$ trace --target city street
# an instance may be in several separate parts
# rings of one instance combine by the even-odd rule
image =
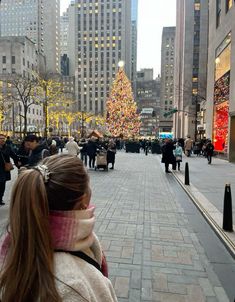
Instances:
[[[160,156],[156,155],[132,154],[118,151],[117,155],[115,169],[108,172],[89,170],[93,194],[92,203],[96,205],[96,232],[100,238],[108,260],[110,277],[114,285],[119,302],[157,301],[173,302],[216,301],[220,302],[233,301],[235,296],[234,282],[235,278],[235,265],[234,260],[178,183],[173,174],[166,175],[160,162]],[[193,173],[197,174],[199,180],[200,164],[205,163],[205,159],[190,158],[191,178],[193,182]],[[1,225],[7,214],[8,205],[0,208]],[[212,166],[205,168],[210,169],[216,169],[217,162],[224,162],[217,159]],[[5,200],[8,204],[9,185]],[[219,182],[218,176],[213,172],[214,178]],[[200,184],[195,181],[195,186]],[[194,167],[193,161],[197,162]],[[198,169],[196,173],[193,169]],[[212,194],[212,189],[208,191]]]

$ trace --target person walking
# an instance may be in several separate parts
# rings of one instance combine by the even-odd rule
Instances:
[[[190,136],[187,136],[187,139],[185,141],[185,146],[184,144],[185,152],[186,156],[189,157],[191,156],[192,149],[193,145],[193,141]]]
[[[118,302],[111,282],[108,278],[107,264],[99,240],[94,232],[95,217],[94,215],[95,207],[90,205],[91,193],[89,182],[89,177],[81,160],[68,154],[60,154],[45,158],[42,163],[31,169],[26,169],[21,172],[14,186],[11,201],[9,227],[8,231],[2,240],[2,244],[0,248],[0,300],[6,302],[16,301],[21,302],[35,302],[39,301],[62,302],[82,302],[86,301],[93,302]]]
[[[162,163],[166,164],[165,165],[165,172],[167,173],[171,173],[171,171],[169,171],[169,164],[172,164],[172,169],[175,170],[176,170],[176,164],[175,157],[173,153],[173,151],[175,148],[175,146],[173,144],[172,140],[171,140],[167,138],[165,141],[164,145],[162,147]]]
[[[214,151],[214,145],[213,145],[211,140],[208,140],[208,141],[205,147],[205,151],[208,162],[208,164],[211,164],[212,160],[212,158]]]
[[[95,166],[95,162],[97,151],[97,146],[96,139],[95,137],[91,137],[88,142],[87,147],[87,154],[89,158],[89,166],[90,170],[92,167],[94,170]]]
[[[180,164],[182,161],[183,150],[178,141],[176,144],[175,150],[173,150],[174,156],[175,156],[176,164],[179,172],[180,170]]]
[[[109,144],[108,142],[107,157],[107,164],[108,166],[110,162],[112,165],[110,169],[114,169],[115,160],[116,152],[116,145],[113,139],[110,139]]]
[[[87,142],[85,138],[82,138],[79,143],[79,147],[82,149],[80,151],[81,159],[85,165],[86,167],[87,165]]]
[[[0,134],[0,206],[5,205],[3,201],[3,197],[5,192],[6,182],[10,180],[11,180],[11,175],[10,171],[14,168],[10,161],[10,158],[12,158],[16,166],[19,167],[19,160],[17,156],[13,151],[11,147],[4,142],[6,142],[6,138],[4,134]]]
[[[28,160],[28,166],[31,167],[37,165],[37,163],[47,156],[50,156],[50,153],[48,149],[44,143],[41,143],[39,142],[40,138],[33,134],[29,134],[31,135],[26,136],[24,140],[26,149],[30,150],[30,154]]]
[[[66,144],[66,149],[68,150],[68,154],[75,156],[77,156],[79,154],[80,150],[78,144],[75,142],[73,137],[70,137],[68,142]]]

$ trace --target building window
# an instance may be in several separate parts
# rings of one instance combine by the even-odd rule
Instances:
[[[6,62],[6,56],[3,56],[2,59],[2,63],[5,64]]]
[[[226,12],[228,12],[228,11],[233,5],[233,0],[226,0]]]
[[[216,0],[216,27],[218,27],[220,25],[221,21],[221,0]]]

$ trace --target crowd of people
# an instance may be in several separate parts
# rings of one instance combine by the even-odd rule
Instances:
[[[10,171],[13,167],[12,165],[10,169],[6,170],[6,165],[11,164],[10,157],[14,162],[15,166],[19,169],[23,167],[30,168],[35,166],[44,158],[63,152],[64,147],[69,155],[80,157],[85,166],[89,166],[90,170],[95,168],[96,156],[99,154],[100,150],[105,150],[107,157],[107,169],[109,165],[111,165],[110,169],[114,169],[116,149],[116,145],[113,139],[103,139],[101,140],[94,137],[87,139],[83,138],[76,141],[73,137],[67,138],[54,138],[44,139],[33,134],[27,135],[18,147],[15,146],[9,137],[6,138],[4,134],[0,134],[0,205],[4,205],[3,198],[5,190],[6,181],[10,180]]]
[[[182,162],[182,158],[183,152],[187,157],[191,157],[192,153],[196,155],[197,156],[204,156],[207,158],[208,164],[211,164],[212,160],[212,156],[214,155],[214,145],[213,145],[211,140],[210,139],[206,139],[204,138],[199,141],[195,143],[194,142],[191,138],[189,135],[185,140],[183,139],[173,140],[169,139],[165,139],[163,143],[161,148],[162,152],[162,161],[165,165],[165,172],[168,173],[172,173],[169,169],[169,165],[171,164],[172,166],[172,170],[176,170],[177,167],[179,171],[180,169],[180,163]]]

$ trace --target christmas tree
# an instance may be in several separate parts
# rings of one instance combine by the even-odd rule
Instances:
[[[125,73],[123,68],[119,68],[119,70],[113,83],[109,98],[106,105],[107,113],[107,123],[108,129],[112,136],[119,137],[119,136],[128,137],[132,137],[139,134],[140,122],[140,118],[137,112],[137,106],[134,100],[132,91],[131,84]]]

